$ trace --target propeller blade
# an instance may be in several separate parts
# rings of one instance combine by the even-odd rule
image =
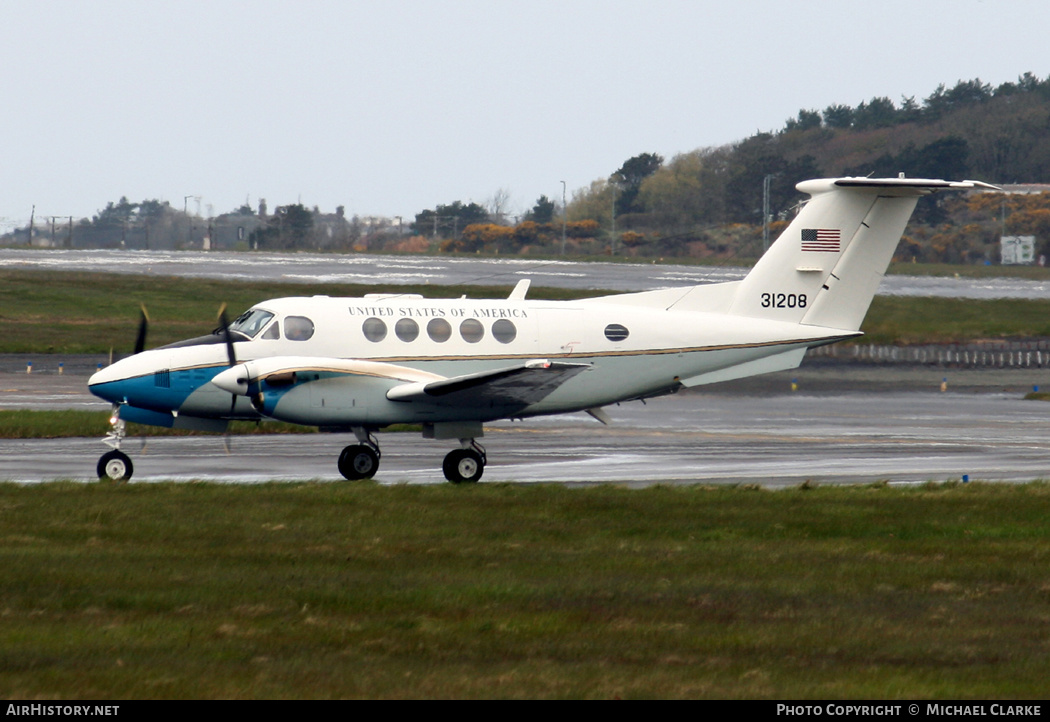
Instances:
[[[149,321],[148,313],[144,304],[140,304],[141,315],[133,354],[141,353],[145,347]]]
[[[232,338],[230,333],[228,320],[226,314],[227,305],[224,301],[220,308],[218,316],[222,333],[227,350],[228,362],[228,366],[231,368],[237,365],[237,360]],[[229,414],[231,417],[234,413],[238,395],[231,393],[231,400]],[[229,452],[227,445],[227,454]]]
[[[224,302],[220,308],[219,315],[220,326],[226,347],[228,358],[228,365],[231,367],[237,364],[236,354],[234,349],[233,342],[229,329],[228,320],[226,314],[227,305]]]

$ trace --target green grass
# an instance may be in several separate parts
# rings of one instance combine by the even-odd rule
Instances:
[[[1050,336],[1050,299],[996,299],[982,300],[928,297],[876,296],[861,329],[866,334],[858,343],[896,344],[955,343],[989,339],[1032,338]]]
[[[145,304],[150,318],[148,346],[152,347],[211,332],[218,325],[217,314],[222,303],[228,304],[230,320],[254,304],[270,298],[297,295],[359,296],[377,292],[420,293],[433,297],[457,297],[464,294],[474,298],[506,297],[513,284],[503,287],[459,286],[398,286],[382,287],[359,284],[303,284],[196,279],[156,276],[1,269],[0,274],[0,353],[107,353],[111,348],[122,354],[132,351],[140,317],[140,305]],[[530,291],[530,298],[567,299],[593,294],[570,290],[538,287]]]
[[[137,330],[140,304],[146,303],[151,320],[148,346],[156,346],[209,332],[217,325],[216,314],[220,305],[227,302],[232,316],[258,302],[273,297],[316,294],[355,296],[384,290],[438,297],[504,297],[511,287],[431,286],[376,286],[341,284],[300,284],[191,279],[152,276],[16,270],[0,270],[0,353],[107,353],[111,348],[122,354],[131,352]],[[956,342],[974,339],[1050,336],[1050,299],[1026,300],[979,300],[876,296],[862,330],[868,335],[860,342],[888,344]],[[599,295],[605,292],[535,287],[529,297],[560,300]]]
[[[0,484],[0,696],[25,699],[242,698],[600,698],[939,699],[1042,698],[1050,670],[1050,487],[1044,484],[823,487],[777,491],[701,487],[569,488],[557,485],[398,486],[340,483],[238,485],[49,483],[37,485]]]

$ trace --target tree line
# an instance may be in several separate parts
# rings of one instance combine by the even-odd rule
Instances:
[[[611,174],[575,191],[565,209],[544,197],[513,227],[476,204],[441,206],[418,214],[413,229],[425,237],[446,239],[438,250],[557,254],[563,245],[574,253],[612,253],[645,256],[735,256],[752,259],[762,252],[763,230],[780,231],[805,198],[794,189],[797,183],[808,178],[851,175],[928,177],[953,179],[976,178],[997,184],[1038,183],[1050,177],[1050,81],[1025,72],[1016,82],[992,86],[978,79],[958,81],[952,88],[942,84],[920,102],[909,96],[896,103],[882,96],[852,106],[836,104],[821,110],[802,109],[779,130],[757,133],[737,143],[680,153],[667,161],[656,153],[643,153],[628,159]],[[977,220],[964,204],[950,202],[945,194],[922,199],[900,253],[912,260],[948,260],[964,258],[973,263],[997,260],[999,236],[1034,227],[1030,215],[1050,202],[1040,195],[1019,201],[998,201],[997,211]],[[1043,253],[1050,255],[1050,234],[1036,231]],[[586,237],[576,224],[588,222]],[[564,231],[554,215],[562,216]]]
[[[803,200],[794,185],[808,178],[850,175],[974,178],[998,184],[1037,183],[1050,178],[1050,81],[1026,72],[1015,81],[994,87],[977,79],[939,86],[925,99],[876,97],[853,106],[832,104],[822,110],[801,109],[778,130],[760,132],[735,143],[680,153],[668,160],[655,153],[642,153],[625,160],[619,168],[575,191],[565,207],[544,195],[512,221],[507,212],[509,193],[501,189],[484,205],[459,200],[419,211],[411,221],[346,216],[341,206],[333,214],[291,203],[268,212],[264,200],[256,211],[246,205],[208,220],[153,199],[131,204],[125,197],[62,232],[50,231],[57,245],[151,248],[213,247],[267,250],[296,250],[573,254],[622,254],[642,256],[704,256],[753,258],[761,253],[764,228],[774,233],[783,227]],[[1050,254],[1049,200],[1041,195],[969,205],[944,195],[923,199],[906,234],[902,254],[918,260],[993,261],[1000,235],[1033,230],[1044,254]],[[7,243],[47,235],[44,224],[8,236]]]

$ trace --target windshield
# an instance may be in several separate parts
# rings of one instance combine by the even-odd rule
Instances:
[[[267,324],[274,316],[274,314],[260,309],[251,309],[235,320],[229,327],[231,331],[235,331],[250,338],[254,338]]]

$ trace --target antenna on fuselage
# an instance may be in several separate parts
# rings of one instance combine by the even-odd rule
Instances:
[[[507,300],[524,300],[531,284],[531,279],[525,278],[520,280],[519,280],[509,295]]]

